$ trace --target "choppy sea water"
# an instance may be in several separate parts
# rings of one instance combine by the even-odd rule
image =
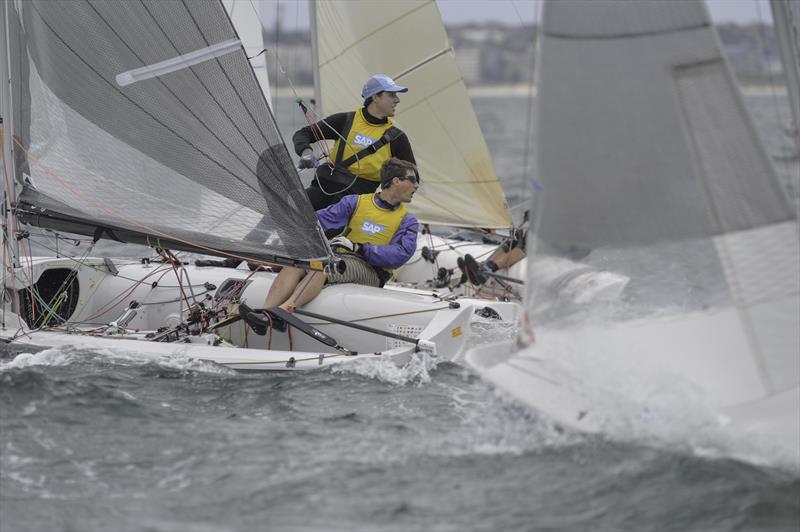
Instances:
[[[0,411],[2,415],[2,530],[151,530],[155,531],[280,530],[530,530],[534,529],[661,530],[797,530],[800,479],[793,473],[719,457],[705,457],[684,448],[670,449],[565,433],[504,399],[463,369],[447,363],[431,370],[376,367],[294,374],[244,374],[186,360],[152,361],[135,355],[50,350],[4,363],[0,371]]]
[[[776,464],[768,446],[753,448],[746,461],[730,457],[696,413],[704,407],[684,395],[663,393],[661,408],[645,421],[655,429],[636,433],[616,426],[603,435],[587,436],[565,432],[514,404],[463,368],[447,363],[434,368],[422,361],[407,368],[379,365],[296,374],[238,373],[210,364],[177,359],[154,360],[133,353],[50,350],[32,354],[5,349],[0,360],[0,530],[216,531],[221,530],[504,530],[563,529],[576,530],[800,530],[800,472]],[[478,116],[510,196],[524,196],[520,169],[524,164],[525,98],[486,97],[474,100]],[[785,100],[766,94],[746,98],[791,195],[798,199],[798,158],[788,151],[778,123],[787,116]],[[476,324],[474,342],[513,336],[512,324]],[[285,134],[300,125],[288,97],[277,113]]]

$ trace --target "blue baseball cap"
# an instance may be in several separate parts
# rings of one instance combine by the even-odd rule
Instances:
[[[362,97],[366,99],[381,92],[396,92],[404,93],[408,91],[408,88],[396,84],[393,79],[386,75],[382,74],[375,74],[365,82],[362,89]]]

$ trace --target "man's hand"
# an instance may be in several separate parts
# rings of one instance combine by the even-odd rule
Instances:
[[[358,252],[361,246],[357,243],[352,242],[351,240],[344,236],[336,236],[329,241],[332,248],[339,247],[351,252],[356,253]]]
[[[312,168],[316,168],[318,165],[318,161],[314,156],[312,148],[306,148],[302,153],[298,163],[298,168],[303,169]]]

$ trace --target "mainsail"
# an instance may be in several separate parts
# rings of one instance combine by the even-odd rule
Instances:
[[[528,277],[527,321],[536,331],[535,343],[530,328],[524,328],[530,344],[508,357],[486,350],[469,357],[482,374],[519,398],[570,426],[599,429],[606,415],[589,394],[603,387],[603,376],[641,391],[662,378],[678,389],[699,390],[706,401],[746,426],[755,426],[797,451],[800,390],[800,240],[796,215],[745,110],[743,102],[702,2],[653,2],[649,0],[572,0],[545,2],[539,52],[537,133],[538,177],[544,189],[534,199],[539,217],[529,251],[534,261],[544,250],[581,250],[589,264],[600,264],[631,277],[623,299],[612,305],[584,305],[566,301]]]
[[[540,67],[538,131],[539,175],[545,190],[537,239],[561,247],[579,245],[594,249],[595,261],[624,257],[623,266],[631,269],[633,291],[629,301],[637,318],[650,312],[678,314],[734,310],[718,323],[731,334],[741,335],[743,344],[737,350],[758,379],[753,388],[731,394],[747,397],[776,393],[800,383],[800,349],[797,332],[800,321],[800,255],[796,215],[751,122],[702,2],[663,3],[644,1],[593,0],[545,3]],[[705,331],[710,337],[702,341],[706,361],[725,359],[713,337],[720,329]],[[701,342],[687,330],[676,342],[671,358],[682,359],[681,342]],[[653,346],[648,351],[670,352],[668,345]],[[631,318],[622,312],[611,318],[617,321]],[[544,295],[533,297],[533,313]]]
[[[260,86],[269,105],[273,105],[270,89],[265,48],[262,21],[262,7],[260,2],[252,2],[248,0],[223,0],[223,3],[241,41]]]
[[[183,2],[175,0],[104,2],[77,0],[53,2],[35,0],[17,3],[5,2],[11,33],[9,37],[12,75],[19,74],[13,85],[15,152],[24,156],[16,177],[23,189],[16,206],[18,216],[27,223],[152,245],[265,260],[319,261],[329,254],[304,190],[242,46],[220,0]],[[189,66],[189,58],[234,41],[233,49],[221,55],[211,55]],[[130,75],[169,63],[172,69],[137,81]],[[122,83],[126,75],[135,82]]]
[[[352,0],[313,1],[316,50],[322,109],[327,113],[353,110],[363,103],[359,93],[361,83],[374,73],[385,73],[409,88],[398,108],[397,125],[409,136],[424,184],[409,207],[422,222],[467,227],[499,228],[512,226],[512,219],[502,190],[434,0],[408,0],[401,2],[363,2]]]

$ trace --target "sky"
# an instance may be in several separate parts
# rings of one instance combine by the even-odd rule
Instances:
[[[491,2],[483,0],[436,0],[445,24],[455,24],[473,21],[494,20],[508,24],[519,24],[520,19],[531,23],[534,19],[534,12],[539,1],[533,0],[496,0]],[[716,23],[729,22],[744,24],[759,21],[759,8],[761,12],[761,18],[771,24],[771,18],[768,0],[707,0],[707,4],[711,17]],[[679,2],[685,0],[664,0],[672,2]]]
[[[522,22],[529,23],[534,22],[534,12],[541,0],[437,0],[440,12],[445,23],[454,25],[470,22],[496,21],[511,25],[518,25]],[[762,21],[771,25],[771,14],[768,0],[705,0],[714,23],[734,22],[740,24],[745,24]],[[281,5],[284,27],[288,29],[300,29],[308,27],[308,0],[260,0],[263,16],[269,17],[275,13],[276,5]],[[684,0],[652,0],[657,1],[679,2]],[[402,0],[379,0],[383,1],[404,1]]]

